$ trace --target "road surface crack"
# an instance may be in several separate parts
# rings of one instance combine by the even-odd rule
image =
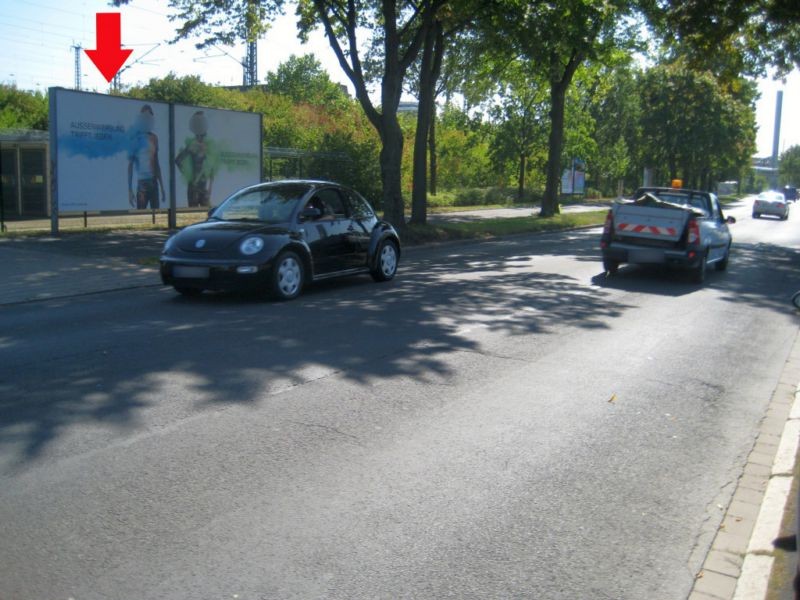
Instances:
[[[360,444],[360,439],[356,436],[342,431],[336,428],[325,425],[314,423],[310,423],[292,420],[287,422],[308,428],[317,429],[321,429],[340,436],[354,440]]]

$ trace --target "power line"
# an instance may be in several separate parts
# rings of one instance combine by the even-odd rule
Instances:
[[[83,17],[85,14],[80,12],[68,10],[60,7],[50,5],[46,5],[35,2],[31,2],[30,0],[16,0],[17,2],[38,8],[43,8],[49,10],[75,15]]]
[[[46,32],[39,29],[23,26],[25,25],[6,24],[15,29],[20,29],[34,32],[39,34],[43,34],[51,36],[65,38],[71,40],[75,38],[72,36],[51,32]]]

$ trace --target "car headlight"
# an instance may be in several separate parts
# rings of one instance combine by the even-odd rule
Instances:
[[[253,255],[261,251],[264,246],[264,242],[262,238],[258,237],[248,237],[242,241],[239,248],[241,253],[248,256]]]
[[[175,235],[173,235],[168,238],[165,242],[163,248],[162,253],[165,254],[169,252],[173,245],[175,237]]]

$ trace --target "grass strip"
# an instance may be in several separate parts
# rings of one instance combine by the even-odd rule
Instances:
[[[484,239],[520,234],[559,231],[582,227],[603,225],[608,210],[602,210],[563,214],[546,218],[535,215],[524,217],[485,219],[455,223],[441,223],[421,225],[408,225],[401,234],[402,242],[406,245],[418,245],[455,240]]]

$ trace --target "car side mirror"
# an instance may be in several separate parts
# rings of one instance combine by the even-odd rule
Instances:
[[[213,207],[209,209],[207,213],[207,217],[210,218],[213,214],[217,207]]]
[[[306,206],[302,211],[300,215],[300,220],[305,221],[319,219],[322,215],[322,211],[319,209],[314,207],[310,207]]]
[[[726,223],[730,225],[732,225],[736,223],[736,221],[735,217],[729,216],[726,219]]]

